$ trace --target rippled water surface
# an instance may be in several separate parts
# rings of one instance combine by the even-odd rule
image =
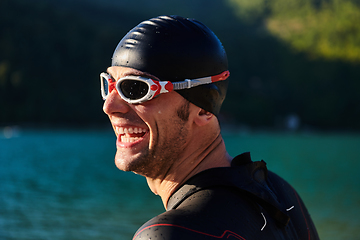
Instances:
[[[113,160],[115,149],[115,137],[110,130],[42,130],[4,129],[0,134],[0,239],[130,239],[139,226],[152,217],[164,211],[160,198],[151,193],[144,178],[131,173],[125,173],[116,169]],[[307,205],[322,239],[360,239],[358,232],[360,225],[360,176],[358,172],[360,168],[360,135],[350,134],[320,134],[310,133],[306,134],[223,132],[229,153],[234,156],[245,151],[251,151],[253,160],[265,160],[269,168],[288,180],[298,191]]]

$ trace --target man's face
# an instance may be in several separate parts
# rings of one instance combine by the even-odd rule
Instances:
[[[188,120],[189,110],[189,104],[182,96],[175,92],[163,94],[156,98],[141,104],[130,104],[124,101],[114,89],[108,96],[104,104],[103,109],[108,116],[110,120],[117,137],[116,145],[117,151],[115,157],[115,164],[120,170],[127,171],[131,171],[152,178],[157,178],[165,175],[168,170],[184,149],[188,139],[190,123]],[[116,80],[127,75],[140,75],[137,71],[133,69],[120,67],[110,67],[107,72]]]

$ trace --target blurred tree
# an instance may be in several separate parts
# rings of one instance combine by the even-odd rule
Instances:
[[[352,62],[360,62],[360,8],[357,1],[353,0],[295,0],[291,1],[287,0],[273,0],[269,1],[263,0],[256,0],[252,1],[244,0],[228,0],[231,4],[237,7],[238,16],[246,21],[251,22],[261,19],[270,33],[289,44],[294,50],[306,53],[313,58],[337,59]]]

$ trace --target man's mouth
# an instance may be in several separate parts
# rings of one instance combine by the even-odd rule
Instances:
[[[131,143],[135,142],[139,140],[145,135],[148,130],[144,128],[136,127],[115,127],[116,134],[118,135],[118,140],[119,140],[123,143]]]

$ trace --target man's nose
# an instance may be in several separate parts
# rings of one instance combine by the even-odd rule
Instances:
[[[108,115],[113,115],[117,113],[125,113],[129,111],[131,109],[127,102],[124,101],[120,96],[116,90],[117,89],[115,89],[110,92],[105,101],[103,107],[103,111]]]

